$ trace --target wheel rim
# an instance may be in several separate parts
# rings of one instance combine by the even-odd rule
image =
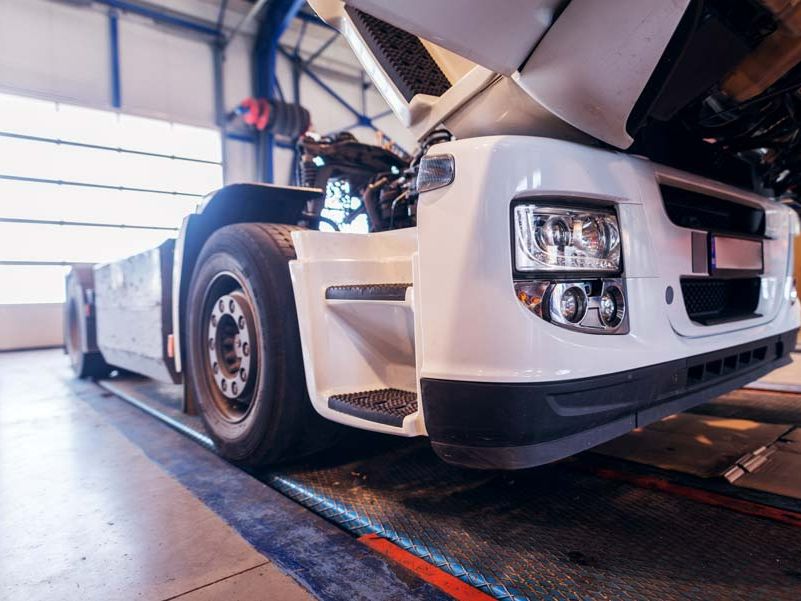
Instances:
[[[233,423],[242,421],[251,410],[258,373],[257,351],[259,347],[253,306],[240,281],[233,274],[225,273],[217,276],[212,282],[207,292],[203,315],[205,354],[204,369],[211,385],[211,399],[220,416],[226,421]]]

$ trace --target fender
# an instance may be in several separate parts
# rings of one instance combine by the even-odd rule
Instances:
[[[172,283],[172,304],[174,359],[176,372],[182,372],[182,347],[186,342],[184,337],[189,285],[197,258],[204,243],[216,230],[230,224],[249,222],[265,222],[289,224],[297,224],[301,219],[308,202],[319,199],[323,193],[321,189],[247,183],[229,185],[204,197],[196,212],[187,216],[183,221],[175,247]],[[191,400],[184,403],[190,405],[184,409],[191,409]]]

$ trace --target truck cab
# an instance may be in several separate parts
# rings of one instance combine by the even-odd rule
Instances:
[[[556,461],[743,385],[788,362],[801,321],[793,277],[793,239],[799,232],[788,118],[776,104],[795,66],[746,77],[793,28],[795,9],[778,2],[692,2],[688,0],[519,0],[497,3],[459,1],[313,0],[312,7],[347,39],[374,84],[421,145],[413,155],[361,144],[345,136],[306,136],[300,141],[303,188],[240,184],[213,193],[185,223],[176,242],[147,257],[101,266],[70,281],[74,299],[94,318],[74,355],[106,370],[114,366],[185,384],[186,411],[199,411],[221,454],[234,461],[263,465],[322,449],[349,427],[402,436],[426,436],[444,461],[473,468],[519,469]],[[348,182],[370,224],[368,233],[324,231],[323,194],[331,182]],[[120,291],[138,280],[152,293],[151,312],[136,312],[133,299],[143,293]],[[119,332],[153,330],[149,371],[141,367],[142,340]],[[708,56],[705,69],[688,69],[725,38],[732,44]],[[759,128],[750,127],[753,106],[762,106]]]

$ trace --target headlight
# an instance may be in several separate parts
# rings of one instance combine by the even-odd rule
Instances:
[[[515,267],[519,272],[584,272],[593,271],[615,273],[620,271],[620,238],[618,222],[614,211],[606,209],[585,209],[545,206],[533,204],[518,204],[514,209]]]

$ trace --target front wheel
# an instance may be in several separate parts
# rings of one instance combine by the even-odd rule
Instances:
[[[198,258],[189,288],[187,330],[188,355],[187,376],[206,427],[221,455],[230,460],[253,467],[296,458],[324,448],[332,443],[338,431],[337,425],[325,420],[315,412],[307,395],[300,340],[288,262],[295,257],[290,235],[298,227],[274,224],[245,223],[226,226],[215,232],[206,242]]]

